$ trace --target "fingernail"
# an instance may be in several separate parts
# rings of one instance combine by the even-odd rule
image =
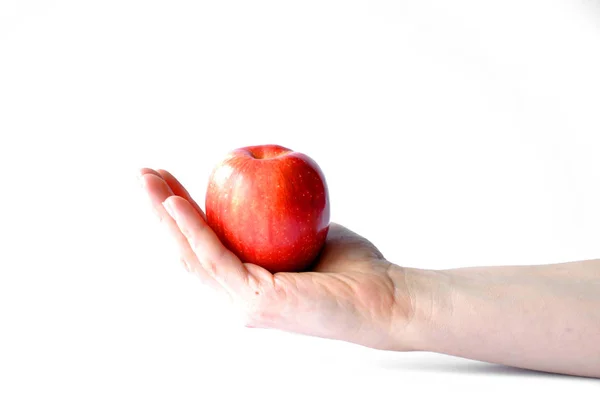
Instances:
[[[177,217],[175,209],[172,203],[171,202],[170,198],[167,198],[162,204],[165,209],[170,216],[176,221],[177,221]]]

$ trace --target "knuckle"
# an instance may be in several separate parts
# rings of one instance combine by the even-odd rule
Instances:
[[[202,264],[204,268],[210,276],[214,277],[216,275],[217,271],[217,263],[213,261],[209,260],[208,261],[204,261]]]
[[[180,262],[187,271],[190,272],[192,271],[192,267],[189,264],[189,263],[186,258],[182,256],[181,258],[180,256]]]

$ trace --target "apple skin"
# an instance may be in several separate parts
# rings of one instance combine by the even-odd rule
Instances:
[[[214,168],[210,176],[205,201],[207,223],[215,232],[223,244],[243,261],[261,266],[273,273],[303,271],[312,264],[324,246],[330,223],[330,208],[328,188],[323,172],[314,160],[306,155],[278,145],[256,145],[233,150]]]

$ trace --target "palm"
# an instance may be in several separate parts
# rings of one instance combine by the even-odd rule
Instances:
[[[256,276],[256,280],[263,289],[263,294],[253,299],[248,297],[253,308],[248,312],[250,325],[255,323],[260,326],[277,328],[315,336],[345,340],[373,347],[389,348],[389,326],[396,316],[397,306],[395,283],[390,274],[391,264],[384,260],[382,255],[370,242],[338,224],[332,224],[324,250],[312,270],[300,273],[279,273],[272,275],[253,265],[246,264],[251,273]],[[365,328],[374,329],[365,334]],[[372,320],[378,320],[380,324],[375,324]]]
[[[272,328],[321,337],[343,340],[378,348],[393,348],[390,326],[393,322],[397,328],[398,320],[408,319],[409,311],[407,297],[399,297],[398,285],[402,279],[402,269],[386,261],[378,250],[366,239],[337,224],[331,225],[326,244],[314,267],[306,272],[273,274],[255,264],[242,264],[240,260],[223,246],[203,220],[203,213],[176,179],[167,172],[144,169],[142,173],[142,180],[160,218],[168,224],[173,236],[178,241],[186,267],[199,275],[201,280],[218,290],[225,291],[240,308],[248,326]],[[178,220],[177,224],[167,215],[160,203],[174,195],[182,197],[173,199],[186,214],[185,221]],[[177,228],[182,222],[189,223],[190,227]]]

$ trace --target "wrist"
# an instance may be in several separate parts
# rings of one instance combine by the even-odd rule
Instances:
[[[396,288],[396,300],[403,309],[396,319],[398,320],[393,327],[395,335],[394,339],[397,343],[396,349],[403,351],[431,351],[434,345],[434,335],[444,328],[442,322],[444,315],[451,311],[451,287],[448,276],[441,271],[402,267],[395,267],[390,272]]]

